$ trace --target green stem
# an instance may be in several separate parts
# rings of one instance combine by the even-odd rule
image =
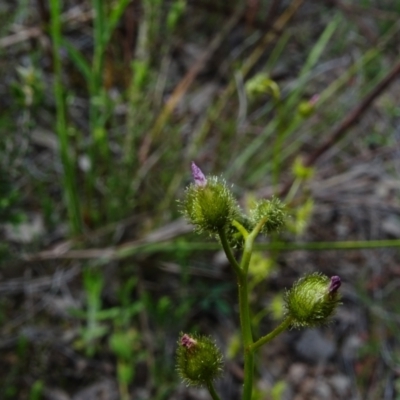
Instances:
[[[300,178],[296,178],[291,187],[284,201],[285,204],[290,204],[291,202],[294,198],[303,180]]]
[[[226,232],[222,229],[220,229],[218,233],[225,253],[238,278],[238,279],[242,279],[244,277],[243,272],[240,267],[232,252],[232,250],[230,246],[226,236]]]
[[[211,381],[208,381],[207,384],[207,388],[213,400],[220,400],[220,398],[215,390],[215,389]]]
[[[105,18],[105,6],[102,0],[92,0],[92,5],[95,13],[93,21],[94,49],[92,64],[92,78],[90,84],[91,97],[90,106],[90,116],[91,132],[93,139],[93,151],[92,168],[94,169],[97,153],[100,152],[103,157],[107,158],[108,154],[108,150],[104,127],[105,118],[104,115],[105,111],[104,109],[106,100],[103,85],[104,61],[106,45],[105,40],[108,29],[107,22]]]
[[[60,0],[50,0],[51,22],[51,32],[53,52],[54,72],[54,90],[56,105],[56,128],[58,137],[60,144],[60,151],[63,168],[63,179],[64,183],[63,187],[65,200],[71,227],[72,233],[77,234],[82,231],[82,222],[75,178],[75,173],[73,163],[69,151],[69,142],[66,118],[66,108],[62,78],[61,58],[59,53],[61,46],[61,4]]]
[[[246,350],[252,346],[253,340],[251,326],[250,307],[249,307],[247,274],[243,274],[243,269],[241,275],[238,279],[239,305],[240,315],[240,320],[243,343],[244,351],[244,375],[243,400],[251,400],[253,384],[254,364],[254,356],[253,352]],[[251,253],[249,257],[246,254],[246,248],[245,248],[242,259],[242,264],[244,259],[250,259]]]
[[[253,342],[251,326],[250,309],[249,305],[248,292],[247,270],[251,257],[252,249],[255,237],[256,237],[265,221],[260,221],[250,234],[247,235],[245,242],[241,264],[239,265],[232,253],[231,248],[227,239],[225,231],[221,229],[219,232],[220,239],[225,252],[228,259],[236,273],[237,277],[239,300],[240,320],[243,344],[245,350],[244,359],[244,376],[243,399],[246,400],[251,400],[253,384],[254,366],[254,355],[252,351],[248,351]]]
[[[273,184],[275,189],[278,186],[280,170],[281,162],[281,150],[283,146],[284,140],[284,135],[287,122],[286,123],[287,119],[285,114],[284,109],[280,100],[277,100],[275,104],[277,111],[278,124],[276,136],[273,147]]]
[[[244,239],[248,239],[247,238],[249,234],[245,227],[242,224],[235,220],[234,221],[233,219],[232,224],[242,235]]]
[[[251,400],[252,398],[253,381],[254,371],[254,352],[250,350],[246,350],[246,346],[245,348],[244,359],[244,381],[242,399],[245,400]],[[251,340],[252,342],[252,338],[251,336]]]
[[[292,321],[291,317],[287,317],[280,325],[268,334],[262,337],[251,345],[248,349],[251,352],[253,352],[265,344],[269,342],[277,336],[284,331],[288,329]]]
[[[246,276],[247,276],[248,269],[252,254],[254,241],[257,236],[262,228],[267,219],[266,217],[263,217],[257,224],[252,231],[247,237],[245,241],[244,249],[240,267],[241,267],[242,272],[243,270]]]

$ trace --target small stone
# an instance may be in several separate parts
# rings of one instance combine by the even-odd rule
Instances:
[[[299,390],[304,396],[305,394],[305,398],[309,398],[309,395],[314,392],[314,387],[315,389],[316,382],[315,378],[310,377],[306,377],[303,381]]]
[[[313,362],[321,362],[326,361],[332,357],[336,351],[336,346],[334,342],[323,335],[320,330],[314,329],[309,329],[304,332],[296,343],[295,348],[296,352],[301,356],[306,359]]]
[[[26,244],[30,243],[44,235],[45,229],[43,218],[41,214],[35,213],[30,216],[29,221],[24,222],[17,224],[10,224],[8,223],[3,225],[4,230],[6,239],[13,242]]]
[[[287,378],[290,383],[296,386],[298,385],[303,381],[307,374],[307,368],[305,364],[301,363],[295,363],[293,364],[292,364],[288,372],[288,378]]]
[[[350,362],[354,360],[357,356],[359,348],[363,345],[363,341],[358,335],[354,334],[355,335],[351,335],[346,338],[341,349],[341,354],[344,360],[348,362]]]
[[[333,389],[337,395],[341,398],[348,398],[347,396],[350,394],[351,382],[350,378],[341,374],[337,374],[329,378],[329,381]]]
[[[331,388],[328,383],[324,380],[322,379],[318,379],[315,386],[314,393],[319,400],[328,400],[332,398],[332,392]]]
[[[400,219],[396,216],[392,215],[383,220],[382,225],[382,230],[389,236],[395,238],[399,238],[400,236]]]

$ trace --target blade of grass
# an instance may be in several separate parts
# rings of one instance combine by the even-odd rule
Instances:
[[[69,153],[69,143],[66,116],[66,106],[63,86],[62,81],[62,73],[60,51],[62,41],[60,16],[61,14],[61,4],[59,0],[50,0],[51,21],[50,32],[51,32],[54,67],[54,90],[56,105],[56,127],[57,133],[60,143],[60,152],[63,168],[63,190],[67,208],[71,231],[74,235],[82,232],[82,224],[79,201],[76,183],[75,171],[72,159]]]
[[[81,73],[87,82],[89,82],[91,78],[92,71],[90,66],[88,62],[80,51],[73,46],[69,41],[63,38],[62,39],[62,44],[66,49],[70,58],[77,68]]]
[[[308,81],[310,72],[314,67],[320,58],[327,45],[333,34],[337,28],[341,20],[340,14],[336,14],[332,21],[329,23],[311,50],[307,58],[305,63],[300,72],[296,87],[291,93],[284,103],[284,110],[287,111],[293,110],[296,106],[300,97],[301,96]]]
[[[104,45],[106,45],[109,41],[111,37],[112,33],[116,27],[121,17],[125,10],[125,9],[131,1],[132,0],[119,0],[116,5],[115,5],[111,11],[108,21],[105,34],[104,35]]]
[[[92,65],[92,71],[90,83],[91,100],[90,103],[90,123],[93,142],[92,157],[92,166],[95,165],[98,151],[100,151],[103,156],[107,156],[108,150],[108,145],[106,140],[104,127],[102,123],[101,110],[105,103],[105,96],[102,79],[103,75],[105,50],[105,33],[107,29],[107,22],[105,18],[104,5],[103,0],[92,0],[92,4],[94,11],[94,18],[93,22],[94,26],[94,51]]]

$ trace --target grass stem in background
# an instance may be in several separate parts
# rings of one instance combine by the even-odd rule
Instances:
[[[63,188],[70,225],[71,233],[76,234],[82,232],[82,224],[79,201],[76,182],[75,170],[72,158],[69,152],[69,145],[68,132],[66,118],[66,106],[63,86],[62,81],[62,73],[60,53],[61,41],[61,23],[60,19],[61,11],[61,4],[60,0],[50,0],[51,18],[51,32],[53,53],[54,71],[54,90],[56,105],[56,129],[59,141],[61,158],[63,167]]]

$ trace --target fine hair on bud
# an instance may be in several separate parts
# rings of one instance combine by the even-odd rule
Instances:
[[[293,327],[297,328],[304,327],[310,327],[327,324],[330,320],[340,302],[341,296],[338,290],[341,283],[339,276],[334,276],[331,278],[320,273],[314,273],[300,278],[285,294],[285,310],[286,316],[291,318]]]
[[[189,222],[193,224],[198,232],[206,232],[212,235],[216,234],[220,231],[228,227],[238,214],[238,205],[230,189],[222,178],[213,176],[207,178],[201,186],[197,183],[192,184],[187,187],[183,201],[180,203],[182,212]]]
[[[286,214],[284,205],[278,198],[274,197],[269,200],[262,200],[257,202],[250,211],[250,219],[253,225],[258,224],[261,220],[265,220],[261,232],[265,234],[269,234],[274,232],[278,232],[283,226],[285,222]]]
[[[190,386],[204,386],[208,384],[221,376],[223,371],[223,357],[221,352],[218,348],[213,340],[207,336],[201,335],[190,335],[181,333],[178,343],[178,347],[176,353],[176,367],[180,376],[185,383]]]

